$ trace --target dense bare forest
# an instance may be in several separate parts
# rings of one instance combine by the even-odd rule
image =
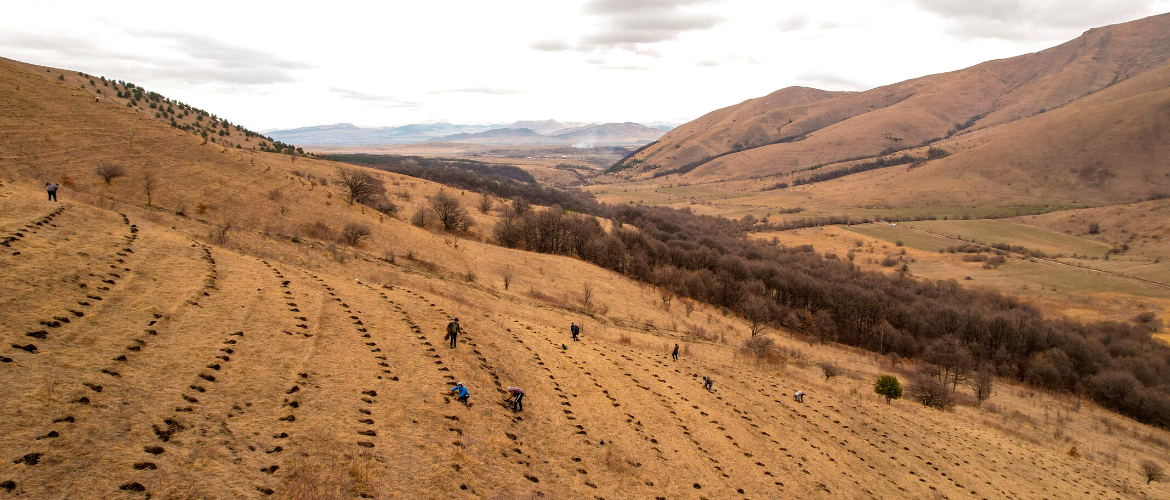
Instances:
[[[833,341],[896,357],[912,357],[932,364],[935,381],[954,387],[968,378],[993,373],[1046,389],[1080,394],[1144,422],[1170,428],[1170,349],[1150,339],[1161,323],[1151,312],[1127,322],[1081,323],[1046,318],[1037,310],[1011,296],[968,289],[953,280],[933,282],[860,270],[848,260],[822,257],[809,246],[792,248],[748,238],[745,225],[733,220],[660,207],[598,204],[587,192],[543,188],[464,169],[456,173],[435,164],[424,177],[438,177],[458,187],[544,204],[551,200],[568,200],[563,206],[517,212],[525,203],[500,206],[501,218],[492,234],[500,245],[539,252],[572,255],[659,287],[667,300],[674,297],[703,301],[726,309],[761,327],[785,327],[814,341]],[[615,229],[607,234],[597,219],[612,219]],[[411,169],[399,167],[393,169],[412,176]]]

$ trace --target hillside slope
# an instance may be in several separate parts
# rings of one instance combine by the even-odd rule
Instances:
[[[759,498],[1054,497],[1165,498],[1167,485],[1145,485],[1134,464],[1143,459],[1164,460],[1170,436],[1087,404],[1002,385],[987,407],[937,412],[907,400],[887,404],[870,391],[873,378],[890,369],[884,360],[841,348],[800,343],[777,333],[786,358],[778,363],[751,364],[735,349],[749,331],[742,321],[700,304],[691,314],[663,307],[655,290],[575,259],[515,251],[481,243],[477,231],[458,237],[431,232],[343,201],[331,162],[221,147],[114,104],[100,103],[17,65],[0,62],[0,339],[0,498],[514,498]],[[442,188],[426,181],[377,172],[406,214]],[[325,234],[352,222],[368,224],[374,232],[359,249],[341,247]],[[514,414],[495,404],[504,388],[515,385],[528,391],[524,413]],[[130,174],[106,185],[92,171],[100,160],[121,162]],[[467,331],[454,351],[443,345],[443,324],[459,316]],[[468,408],[440,394],[456,380],[472,388]],[[39,186],[50,180],[62,182],[61,203],[47,203]],[[846,375],[825,381],[817,361],[834,361]],[[142,177],[149,170],[159,183],[148,206]],[[570,320],[584,326],[582,341],[573,343],[565,332]],[[503,288],[498,272],[513,265],[512,286]],[[666,355],[674,342],[684,345],[679,362]],[[589,306],[580,301],[584,283],[594,286]],[[703,390],[701,376],[713,376],[717,393]],[[798,388],[809,394],[801,404],[788,397]],[[476,214],[481,232],[495,217]]]
[[[775,107],[761,108],[752,101],[720,111],[676,129],[634,157],[622,174],[636,177],[682,169],[684,180],[703,181],[784,174],[932,142],[956,155],[948,161],[983,170],[973,174],[988,178],[981,183],[947,185],[947,196],[962,188],[989,195],[1009,185],[993,171],[1000,165],[1014,163],[1069,164],[1073,170],[1111,170],[1102,176],[1122,175],[1114,184],[1125,184],[1124,189],[1104,190],[1091,182],[1074,189],[1051,184],[1065,176],[1023,166],[1024,175],[1034,177],[1023,184],[1026,188],[1051,192],[1064,202],[1074,197],[1100,203],[1133,202],[1134,179],[1147,176],[1147,172],[1123,173],[1153,156],[1133,157],[1134,143],[1140,143],[1139,154],[1158,155],[1170,132],[1148,108],[1165,102],[1160,90],[1166,87],[1168,75],[1162,70],[1170,57],[1170,14],[1092,30],[1070,42],[1033,54],[983,63],[960,71],[923,77],[862,92],[835,96],[808,103],[790,104],[782,100]],[[1128,101],[1112,98],[1113,112],[1101,109],[1107,99],[1093,99],[1097,94],[1142,76],[1145,98]],[[1055,110],[1098,108],[1097,114],[1111,113],[1118,119],[1131,113],[1144,117],[1105,128],[1106,117],[1078,116],[1083,126],[1056,121]],[[1007,151],[1029,143],[1029,161],[1020,162]],[[1112,135],[1128,137],[1128,144],[1098,139],[1105,129]],[[979,154],[969,155],[968,148],[1000,139],[1010,145],[974,148]],[[1055,122],[1062,126],[1059,137],[1047,128]]]

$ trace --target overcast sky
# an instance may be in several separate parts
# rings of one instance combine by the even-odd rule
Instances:
[[[1086,29],[1170,11],[1170,0],[902,0],[883,2],[860,0],[596,0],[248,2],[244,0],[183,2],[73,2],[0,0],[0,56],[130,81],[258,130],[347,122],[363,125],[391,125],[442,120],[463,123],[506,123],[517,120],[685,122],[712,110],[795,84],[833,90],[858,90],[1039,50],[1079,36]]]

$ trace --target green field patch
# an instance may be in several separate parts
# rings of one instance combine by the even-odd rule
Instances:
[[[887,223],[872,223],[847,226],[837,226],[842,229],[873,238],[895,243],[901,241],[903,245],[914,249],[935,252],[957,244],[956,241],[943,237],[914,231],[902,225],[892,226]]]
[[[1157,297],[1164,298],[1170,295],[1166,289],[1125,278],[1105,275],[1086,270],[1036,262],[1010,260],[995,271],[1021,280],[1059,291],[1067,291],[1109,293],[1125,294],[1144,297]]]
[[[1109,245],[1083,238],[1054,232],[1030,226],[998,220],[935,220],[906,222],[908,226],[948,236],[958,237],[966,240],[980,242],[984,244],[1006,243],[1040,251],[1050,255],[1062,254],[1069,255],[1073,254],[1102,257],[1111,249]]]

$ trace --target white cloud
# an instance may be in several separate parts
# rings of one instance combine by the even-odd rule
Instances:
[[[0,16],[0,56],[130,81],[256,129],[283,128],[346,122],[373,125],[394,125],[440,119],[463,123],[503,123],[539,117],[581,122],[683,120],[794,84],[837,90],[858,90],[1031,52],[1074,38],[1086,29],[1170,10],[1170,0],[991,0],[984,2],[945,0],[787,2],[771,0],[545,0],[417,2],[380,2],[356,0],[328,3],[292,0],[284,11],[274,12],[270,3],[248,0],[203,0],[197,10],[183,3],[152,3],[149,16],[130,15],[101,3],[78,0],[7,1]]]
[[[776,28],[782,32],[798,31],[804,29],[810,25],[810,19],[808,14],[800,14],[782,19],[775,23]]]
[[[719,0],[591,0],[582,8],[585,13],[599,18],[599,27],[582,37],[578,47],[584,50],[603,50],[618,48],[632,51],[645,50],[644,45],[676,40],[683,32],[709,30],[725,20],[723,16],[715,13],[685,9],[692,6],[706,6]]]
[[[433,94],[452,93],[470,93],[496,95],[512,95],[525,93],[524,91],[504,88],[478,87],[474,87],[472,88],[464,88],[440,90],[429,92]]]
[[[421,107],[422,103],[401,100],[393,97],[374,94],[365,93],[343,88],[334,87],[330,87],[329,90],[334,95],[343,99],[363,102],[383,107]]]
[[[1148,15],[1158,2],[1147,0],[1046,0],[1031,1],[1017,0],[914,0],[917,5],[947,22],[950,30],[959,36],[973,38],[995,38],[1015,40],[1050,39],[1054,32],[1069,29],[1080,29],[1125,21]]]

